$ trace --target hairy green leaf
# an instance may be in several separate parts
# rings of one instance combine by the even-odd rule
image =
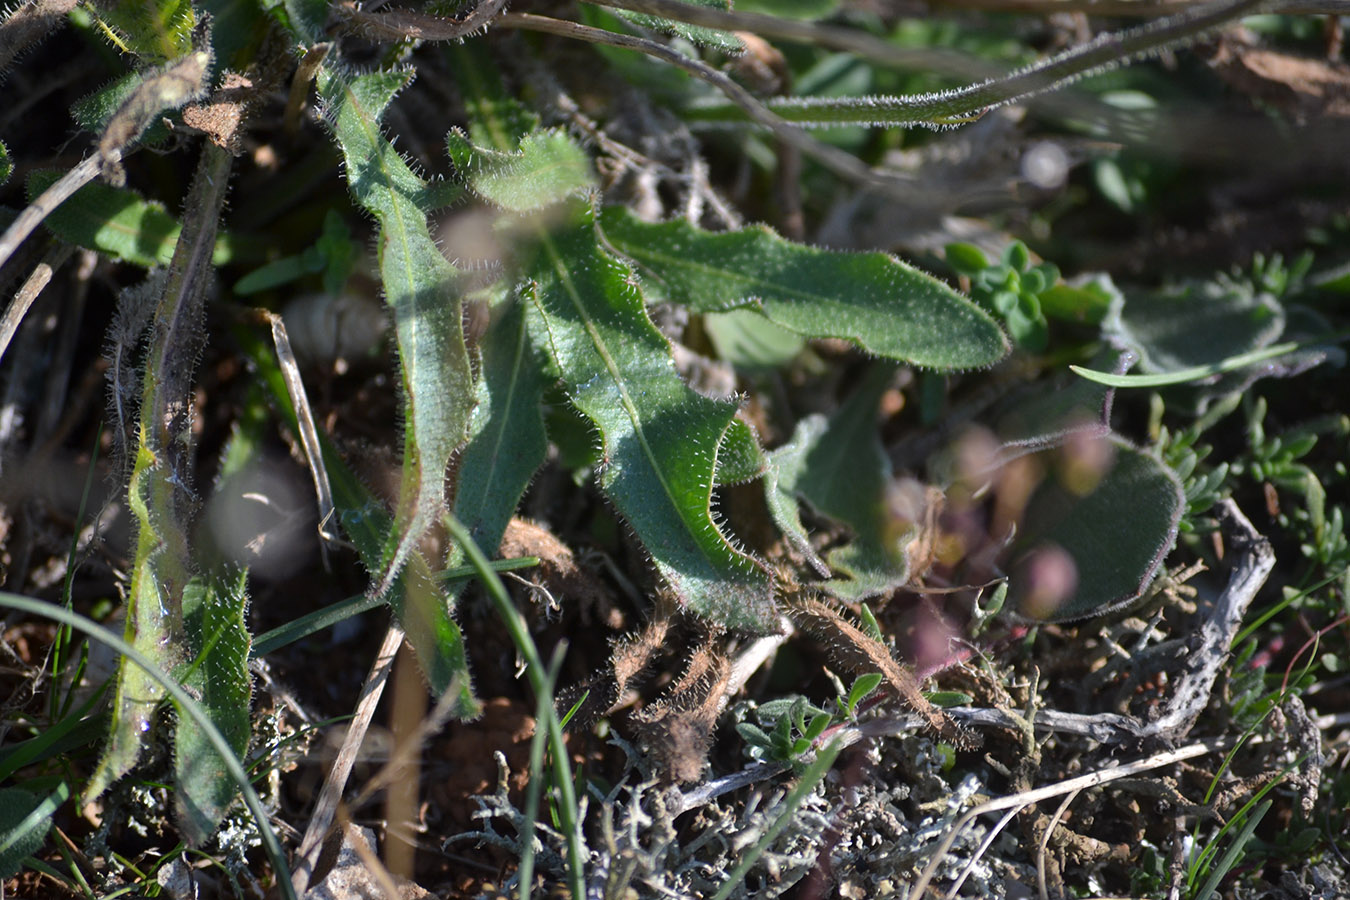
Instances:
[[[1089,444],[1067,445],[1073,453],[1059,456],[1062,463],[1035,491],[1021,525],[1010,587],[1011,600],[1019,614],[1036,620],[1065,621],[1103,614],[1134,601],[1147,587],[1174,542],[1186,497],[1177,475],[1157,459],[1116,438],[1101,438]]]
[[[801,497],[816,511],[850,526],[853,540],[828,554],[829,564],[847,577],[823,583],[824,588],[837,596],[854,599],[875,595],[905,583],[910,571],[903,548],[914,535],[914,522],[893,515],[886,505],[891,479],[891,465],[877,433],[876,421],[879,399],[890,383],[891,368],[879,365],[842,407],[827,419],[815,415],[802,420],[790,443],[769,454],[778,471],[778,483],[770,489],[770,504],[781,526],[791,523],[796,511],[788,506],[792,495]]]
[[[154,662],[163,671],[172,671],[182,656],[177,636],[182,633],[178,599],[172,596],[173,583],[186,584],[186,560],[182,534],[160,534],[160,516],[151,514],[155,484],[174,477],[164,470],[168,466],[151,451],[143,424],[128,490],[129,505],[137,525],[137,544],[129,588],[125,639]],[[141,667],[125,663],[121,665],[111,712],[110,736],[98,767],[85,788],[85,800],[92,800],[133,767],[140,756],[143,737],[151,728],[154,713],[165,694],[160,684]]]
[[[130,189],[112,187],[100,182],[90,182],[45,218],[45,225],[61,239],[85,248],[108,254],[117,259],[146,267],[168,264],[183,226],[160,203],[146,200]],[[64,173],[48,170],[38,170],[29,175],[27,186],[30,199],[48,188]],[[216,241],[211,262],[221,266],[230,260],[231,254],[228,238],[222,234]]]
[[[227,739],[238,758],[244,758],[251,733],[250,707],[251,689],[248,667],[250,636],[245,619],[248,595],[246,570],[231,574],[219,570],[191,579],[183,595],[184,630],[195,658],[185,671],[176,674],[181,684],[193,693],[222,735]],[[218,752],[194,720],[184,717],[177,722],[174,750],[176,780],[175,807],[179,824],[189,842],[199,847],[212,836],[237,794],[237,788]]]
[[[126,629],[128,642],[164,670],[171,671],[183,654],[182,600],[192,572],[189,538],[191,509],[191,420],[185,409],[201,344],[207,269],[229,180],[232,157],[218,146],[205,144],[185,203],[186,219],[156,301],[142,382],[137,446],[127,494],[137,533],[128,598]],[[112,714],[112,731],[104,756],[86,788],[86,799],[93,799],[134,766],[164,689],[147,671],[123,657]]]
[[[3,185],[12,175],[14,166],[12,157],[6,144],[0,140],[0,185]]]
[[[1068,84],[1084,76],[1118,65],[1121,61],[1156,53],[1166,48],[1190,41],[1210,30],[1258,11],[1267,0],[1225,0],[1194,6],[1174,15],[1099,37],[1042,60],[1008,75],[953,89],[922,94],[837,97],[780,97],[766,103],[769,109],[782,120],[804,127],[828,127],[845,125],[950,127],[975,121],[991,109]],[[685,110],[685,119],[700,122],[745,122],[747,110],[728,101],[701,105]]]
[[[752,307],[780,326],[809,337],[834,337],[850,340],[871,353],[936,368],[953,369],[993,365],[1008,352],[1007,340],[991,318],[947,285],[885,254],[827,251],[790,243],[763,226],[725,233],[709,233],[682,221],[657,224],[643,223],[625,208],[606,209],[600,222],[607,240],[657,282],[668,297],[698,312],[719,312],[738,307]]]
[[[1208,280],[1157,293],[1135,293],[1115,303],[1103,324],[1103,332],[1139,355],[1140,371],[1150,374],[1170,373],[1178,370],[1219,364],[1228,358],[1267,347],[1281,336],[1285,326],[1285,311],[1276,297],[1256,290],[1248,284]]]
[[[24,789],[13,787],[0,789],[0,878],[10,878],[21,870],[23,860],[41,848],[51,824],[53,809],[46,810],[44,815],[34,815],[45,806],[39,797]]]
[[[468,119],[469,138],[474,145],[504,153],[511,153],[519,149],[521,141],[539,126],[539,116],[506,92],[497,72],[497,65],[480,41],[460,45],[446,45],[445,58],[463,98]]]
[[[704,326],[719,358],[745,370],[775,369],[793,360],[805,346],[806,340],[802,335],[788,330],[750,309],[735,309],[724,313],[709,313],[704,315]]]
[[[475,193],[493,205],[514,212],[529,212],[552,205],[566,198],[589,190],[596,184],[588,154],[562,129],[547,129],[526,134],[520,141],[517,152],[506,152],[476,146],[460,129],[452,129],[447,137],[447,148],[450,158]]]
[[[727,485],[744,483],[764,475],[768,468],[768,462],[753,426],[738,418],[731,423],[722,441],[718,454],[715,482],[719,485]]]
[[[192,32],[197,23],[197,15],[190,0],[113,0],[90,7],[112,39],[120,48],[152,61],[167,61],[183,55],[192,49]]]
[[[402,623],[432,690],[442,693],[454,685],[460,690],[451,714],[465,718],[476,716],[480,707],[474,696],[461,632],[448,611],[446,602],[421,552],[414,552],[385,597],[398,621]],[[379,571],[392,525],[389,514],[355,475],[323,433],[319,433],[324,462],[332,488],[334,504],[343,530],[355,547],[363,565],[371,572]],[[298,431],[298,420],[282,373],[271,348],[248,331],[238,330],[235,336],[275,405],[293,432]]]
[[[399,89],[409,81],[409,73],[379,72],[350,79],[326,68],[320,74],[320,89],[326,103],[326,118],[343,151],[348,183],[354,197],[380,223],[379,260],[386,301],[393,313],[405,405],[404,476],[392,539],[377,580],[376,593],[385,593],[422,536],[445,509],[443,484],[450,457],[465,442],[476,391],[463,335],[457,273],[443,257],[428,232],[426,220],[427,186],[379,132],[379,119]]]
[[[527,337],[524,304],[513,301],[501,312],[487,332],[482,347],[483,364],[479,384],[479,400],[471,425],[472,437],[461,456],[454,512],[478,545],[494,553],[523,492],[545,458],[548,446],[541,409],[544,386],[542,367]]]
[[[800,421],[790,441],[767,455],[767,465],[764,482],[767,506],[775,524],[796,551],[824,578],[830,575],[829,567],[816,551],[811,543],[809,534],[801,520],[796,486],[803,475],[807,451],[819,442],[827,424],[824,416],[814,415]]]
[[[547,346],[575,406],[598,426],[603,440],[600,486],[648,549],[660,573],[685,605],[711,620],[733,628],[762,631],[776,629],[772,579],[764,566],[736,547],[719,528],[710,511],[718,454],[735,415],[735,405],[700,396],[676,375],[666,340],[651,322],[626,266],[604,253],[589,220],[552,235],[542,235],[526,292],[533,305],[529,320],[535,342]]]

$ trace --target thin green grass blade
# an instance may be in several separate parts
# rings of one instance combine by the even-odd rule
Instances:
[[[517,650],[526,663],[525,673],[538,700],[552,695],[548,674],[525,620],[508,595],[505,586],[463,524],[448,514],[445,518],[446,527],[485,586],[489,597],[508,631]],[[585,866],[588,854],[581,828],[577,796],[570,769],[570,760],[561,726],[555,714],[539,719],[539,725],[547,734],[548,749],[552,756],[551,776],[557,800],[557,827],[565,837],[567,845],[567,883],[574,897],[586,897]]]
[[[13,744],[0,753],[0,781],[7,780],[18,771],[39,761],[53,758],[75,748],[88,745],[105,733],[106,725],[101,716],[91,714],[102,700],[109,683],[105,682],[94,691],[84,703],[28,740]]]
[[[1273,805],[1273,801],[1267,799],[1262,802],[1251,814],[1228,848],[1223,857],[1211,871],[1205,882],[1197,893],[1193,895],[1198,900],[1207,900],[1216,894],[1217,889],[1222,880],[1239,860],[1258,826]]]
[[[532,889],[535,857],[535,835],[541,790],[548,776],[545,770],[545,747],[550,733],[561,730],[554,704],[554,691],[566,649],[566,642],[562,641],[556,647],[536,699],[536,728],[529,747],[529,780],[526,787],[526,796],[523,810],[524,828],[520,841],[521,849],[518,872],[518,881],[521,898],[528,897]],[[554,764],[569,765],[566,760]]]
[[[1074,365],[1069,368],[1084,378],[1106,386],[1126,388],[1146,388],[1171,386],[1194,382],[1235,371],[1299,351],[1327,345],[1325,341],[1315,343],[1287,342],[1270,346],[1260,350],[1235,355],[1211,364],[1191,367],[1158,374],[1120,375]]]
[[[548,347],[574,406],[599,427],[604,454],[599,475],[600,486],[649,551],[658,570],[686,607],[726,627],[769,632],[777,627],[772,578],[763,565],[729,541],[712,516],[711,503],[719,451],[736,414],[735,404],[708,399],[691,390],[675,373],[667,341],[653,325],[626,266],[603,251],[588,216],[578,224],[541,238],[525,293],[532,304],[528,324],[535,343]]]
[[[261,634],[251,643],[250,658],[259,658],[355,616],[384,605],[384,600],[363,594],[351,597],[305,615]],[[492,561],[491,568],[497,572],[513,571],[537,566],[540,561],[537,556]],[[476,570],[468,566],[459,566],[437,574],[447,583],[462,582],[472,577]],[[4,760],[0,757],[0,775],[3,771]]]
[[[409,560],[418,558],[415,545],[445,510],[444,481],[451,456],[466,441],[476,390],[463,334],[457,272],[442,256],[427,230],[426,211],[432,193],[379,131],[379,119],[399,89],[409,81],[409,73],[379,72],[351,79],[325,68],[319,78],[326,118],[344,154],[348,184],[353,197],[379,221],[379,260],[386,301],[392,312],[402,380],[405,431],[404,474],[394,525],[378,562],[365,561],[375,574],[374,596],[387,594]],[[461,635],[424,566],[404,580],[404,602],[394,608],[437,692],[448,689],[456,672],[468,686]]]
[[[646,224],[621,207],[605,209],[600,222],[607,241],[658,283],[666,297],[697,312],[710,313],[741,307],[753,308],[778,325],[805,336],[845,338],[873,354],[939,369],[965,369],[990,366],[1008,354],[1008,341],[992,318],[944,283],[886,254],[827,251],[789,242],[763,226],[722,233],[706,232],[683,221]]]
[[[739,861],[713,896],[711,900],[727,900],[741,884],[753,866],[775,840],[791,823],[798,807],[825,777],[841,749],[837,742],[833,742],[817,751],[816,758],[805,770],[784,801],[781,812],[771,825],[754,845],[741,855]]]

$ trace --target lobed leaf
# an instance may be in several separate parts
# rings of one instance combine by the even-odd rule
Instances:
[[[538,251],[528,271],[529,325],[534,342],[547,347],[575,406],[599,428],[603,445],[600,486],[650,552],[658,570],[685,606],[726,627],[756,631],[775,630],[777,625],[772,578],[762,564],[732,544],[714,520],[710,505],[720,449],[735,417],[735,404],[704,398],[685,385],[675,372],[667,342],[650,320],[627,267],[605,254],[589,219],[552,235],[541,235]]]
[[[845,338],[874,354],[935,368],[958,369],[993,365],[1009,351],[1007,340],[993,319],[944,283],[886,254],[827,251],[791,243],[762,226],[724,233],[709,233],[680,220],[656,225],[642,222],[623,208],[609,208],[600,219],[607,240],[659,284],[670,299],[698,312],[720,312],[739,307],[751,307],[778,325],[805,336]]]
[[[348,184],[355,199],[375,216],[380,225],[379,260],[386,302],[391,307],[401,368],[405,422],[404,475],[394,529],[378,575],[377,594],[385,593],[423,535],[445,510],[443,483],[450,458],[466,439],[476,391],[463,333],[457,275],[431,239],[426,222],[427,187],[379,131],[379,119],[397,92],[409,81],[410,73],[380,72],[349,79],[326,67],[319,76],[320,89],[326,103],[326,118],[344,154]]]

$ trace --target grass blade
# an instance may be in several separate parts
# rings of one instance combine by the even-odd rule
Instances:
[[[782,810],[777,818],[756,843],[744,854],[711,900],[726,900],[742,882],[754,864],[792,821],[798,807],[825,777],[842,747],[835,741],[826,747],[819,750],[814,761],[808,766],[784,801]]]

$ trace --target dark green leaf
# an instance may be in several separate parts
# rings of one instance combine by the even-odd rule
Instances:
[[[719,312],[738,307],[752,307],[777,324],[804,336],[844,338],[875,354],[935,368],[969,368],[992,365],[1007,353],[1006,338],[989,316],[941,282],[883,253],[847,253],[822,250],[790,243],[763,226],[725,233],[709,233],[682,221],[654,225],[642,222],[625,209],[616,207],[605,210],[601,222],[607,239],[661,285],[664,295],[696,312]]]
[[[479,401],[470,423],[471,437],[461,457],[454,514],[469,529],[474,541],[490,553],[495,551],[527,485],[547,454],[547,442],[541,408],[544,385],[540,362],[527,338],[524,303],[512,302],[500,311],[486,334],[481,350],[483,359],[479,383]]]
[[[62,240],[144,267],[166,265],[172,256],[181,228],[180,223],[157,202],[147,201],[133,190],[115,188],[97,181],[84,186],[45,218],[45,225]],[[27,185],[30,198],[38,195],[58,179],[62,173],[40,169],[30,174]],[[221,266],[230,260],[228,239],[222,234],[217,240],[212,262]]]
[[[799,496],[818,512],[850,526],[853,540],[829,554],[829,564],[847,577],[823,583],[823,587],[838,596],[853,599],[871,596],[905,583],[910,572],[904,550],[914,532],[915,524],[892,516],[886,502],[891,480],[891,466],[877,433],[876,420],[879,401],[890,380],[891,368],[877,365],[857,392],[827,421],[817,415],[802,419],[792,441],[769,455],[778,472],[777,484],[771,489],[770,506],[781,511],[785,500],[774,492]]]
[[[44,803],[43,799],[23,789],[10,787],[0,789],[0,878],[10,878],[19,871],[23,860],[37,851],[44,843],[55,809]]]
[[[426,185],[380,133],[378,121],[398,90],[409,81],[406,73],[379,72],[349,80],[326,68],[320,75],[320,89],[326,103],[326,118],[344,152],[346,177],[353,195],[380,222],[379,257],[386,302],[392,310],[402,379],[405,431],[404,474],[394,530],[378,576],[377,594],[386,591],[420,539],[445,510],[444,479],[451,456],[465,442],[476,391],[462,328],[461,303],[456,273],[429,235],[426,219]],[[448,636],[451,626],[446,615],[427,610],[429,627]]]
[[[762,631],[778,627],[771,577],[761,563],[737,548],[722,532],[710,513],[718,451],[734,421],[735,405],[702,397],[683,383],[675,373],[666,340],[651,322],[626,266],[604,253],[588,220],[554,235],[543,235],[529,272],[532,279],[530,327],[534,342],[547,347],[575,406],[600,429],[603,446],[599,484],[647,548],[661,574],[685,606],[726,627]]]
[[[704,316],[704,326],[719,358],[741,369],[752,370],[777,368],[793,360],[804,348],[806,341],[804,337],[776,324],[757,312],[745,308],[722,313],[709,313]]]

